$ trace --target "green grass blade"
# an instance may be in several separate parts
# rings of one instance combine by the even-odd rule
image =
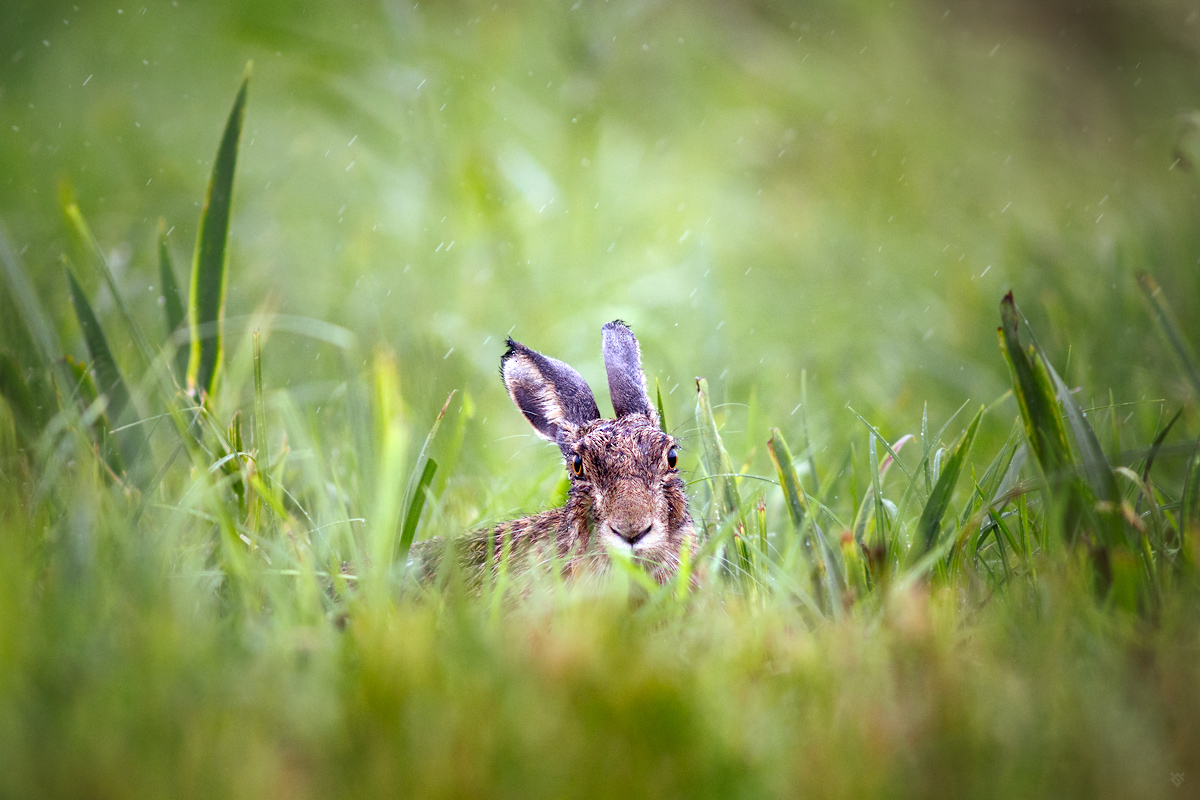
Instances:
[[[1107,527],[1111,537],[1117,537],[1123,529],[1127,535],[1129,530],[1121,525],[1120,505],[1122,500],[1111,466],[1104,455],[1095,432],[1068,386],[1051,364],[1032,331],[1027,320],[1025,320],[1039,372],[1044,371],[1067,417],[1068,425],[1079,452],[1087,483],[1094,495],[1107,506],[1108,526],[1099,526],[1102,532]],[[1014,313],[1023,318],[1018,308],[1013,304]]]
[[[81,248],[105,282],[113,296],[118,312],[129,331],[131,337],[145,365],[149,368],[154,362],[154,353],[142,331],[130,312],[118,287],[115,277],[99,243],[94,236],[69,188],[64,187],[62,194],[63,212],[68,223],[68,227],[78,240]]]
[[[954,447],[939,475],[918,522],[918,541],[914,550],[914,556],[919,558],[937,545],[942,520],[949,506],[954,489],[976,435],[984,410],[982,406]]]
[[[1138,282],[1155,318],[1155,320],[1181,364],[1185,375],[1192,387],[1196,397],[1200,399],[1200,370],[1197,366],[1196,359],[1186,337],[1181,330],[1156,281],[1148,274],[1142,273],[1138,275]]]
[[[27,446],[35,441],[44,426],[47,415],[25,378],[20,365],[9,352],[3,350],[0,354],[0,396],[4,397],[12,413],[17,435],[21,442]]]
[[[67,268],[66,273],[70,287],[72,302],[96,376],[99,390],[107,397],[107,415],[114,424],[119,425],[129,400],[129,394],[114,358],[103,330],[86,296],[71,270]]]
[[[1195,448],[1189,460],[1181,500],[1181,518],[1180,529],[1182,534],[1187,537],[1194,537],[1200,534],[1200,440],[1198,440]]]
[[[992,504],[1007,481],[1015,480],[1016,473],[1011,471],[1015,465],[1018,471],[1021,464],[1015,458],[1019,451],[1023,454],[1023,440],[1019,431],[1015,429],[1008,441],[994,457],[985,470],[983,478],[976,485],[976,491],[971,502],[966,503],[959,521],[960,527],[966,526],[970,518],[977,515],[987,515]]]
[[[366,580],[362,583],[368,594],[386,591],[385,576],[397,549],[397,538],[401,525],[404,494],[400,491],[409,443],[409,430],[403,409],[398,370],[393,356],[382,348],[375,352],[370,405],[371,422],[369,438],[363,444],[374,454],[370,460],[372,481],[371,510],[368,516],[367,562],[360,568]]]
[[[807,501],[794,466],[793,457],[787,444],[778,428],[771,428],[771,437],[768,441],[768,452],[776,470],[784,496],[786,505],[795,528],[799,533],[808,512]]]
[[[244,516],[246,509],[246,486],[243,473],[245,448],[242,433],[241,410],[235,412],[227,429],[225,440],[222,444],[227,444],[227,449],[218,462],[229,479],[230,485],[236,496],[240,516]]]
[[[227,278],[227,245],[234,175],[238,149],[243,124],[250,69],[248,64],[224,131],[214,164],[200,219],[192,266],[189,294],[188,319],[193,331],[188,366],[188,389],[198,397],[212,396],[215,388],[222,358],[222,330]],[[200,326],[215,326],[215,330],[198,333]]]
[[[884,448],[891,462],[895,463],[905,475],[909,483],[908,489],[924,501],[924,497],[920,492],[918,483],[913,475],[898,457],[898,450],[909,441],[915,438],[910,434],[903,435],[897,442],[895,447],[889,444],[880,431],[865,418],[848,406],[849,410],[865,425],[874,437]]]
[[[18,255],[12,246],[2,219],[0,219],[0,260],[17,310],[44,366],[56,365],[63,351],[54,328],[29,280],[28,275]]]
[[[64,372],[69,381],[66,388],[73,400],[77,401],[82,412],[82,416],[77,418],[85,426],[90,429],[93,440],[98,447],[101,458],[115,476],[119,476],[126,471],[120,449],[115,446],[105,411],[96,411],[102,407],[97,404],[101,391],[97,387],[86,364],[74,361],[69,355],[62,360]]]
[[[801,423],[804,436],[804,452],[808,453],[809,472],[812,482],[814,496],[820,496],[820,481],[817,473],[807,416],[809,404],[807,392],[807,369],[801,369]]]
[[[1030,357],[1020,343],[1018,335],[1018,313],[1010,291],[1001,302],[1002,325],[998,330],[1002,350],[1013,374],[1015,394],[1028,440],[1040,465],[1047,476],[1053,479],[1060,478],[1063,472],[1072,466],[1072,460],[1054,394],[1037,377]]]
[[[1175,424],[1181,417],[1184,409],[1181,407],[1162,429],[1156,435],[1147,453],[1146,460],[1141,473],[1141,477],[1143,481],[1148,482],[1151,470],[1154,463],[1168,434]]]
[[[711,405],[707,379],[697,377],[697,414],[699,421],[703,464],[711,480],[717,483],[711,489],[718,521],[737,509],[741,503],[730,459],[722,443],[716,424]]]
[[[183,322],[186,314],[175,272],[167,240],[165,222],[159,219],[158,244],[160,279],[168,335],[172,334]]]
[[[926,495],[927,497],[932,491],[932,480],[928,455],[932,446],[928,434],[928,402],[923,404],[921,424],[921,445],[924,455],[921,461],[921,472],[923,472]]]
[[[659,418],[659,428],[665,433],[669,433],[661,392],[661,387],[656,378],[656,405]]]
[[[1119,503],[1120,495],[1112,469],[1104,455],[1095,432],[1070,389],[1050,364],[1034,340],[1033,345],[1066,413],[1068,425],[1079,452],[1086,479],[1092,490],[1100,500],[1111,503]]]
[[[874,506],[875,529],[874,546],[887,545],[887,520],[881,487],[882,472],[880,468],[876,443],[880,441],[878,435],[873,431],[869,436],[869,448],[872,483],[872,494]],[[892,463],[897,463],[894,458]]]
[[[257,471],[266,475],[269,465],[269,455],[266,424],[264,389],[262,373],[261,344],[261,338],[260,331],[255,330],[253,335],[254,347],[254,411],[255,417],[254,428]]]
[[[807,539],[808,555],[815,557],[829,600],[830,609],[836,617],[840,609],[840,599],[844,591],[843,568],[839,552],[833,548],[809,513],[809,503],[795,468],[793,456],[779,429],[771,428],[771,437],[768,441],[768,452],[775,467],[790,515],[798,535]],[[811,525],[814,532],[811,537],[804,537],[805,522]]]
[[[415,485],[413,494],[407,507],[400,538],[397,558],[401,561],[405,560],[409,549],[414,539],[419,519],[425,503],[427,491],[431,484],[437,469],[436,461],[431,458],[427,458],[421,470],[419,479]]]
[[[165,320],[168,337],[175,333],[183,323],[186,317],[186,312],[177,280],[167,241],[165,223],[159,219],[158,244],[160,283],[164,304]],[[185,379],[189,354],[187,348],[173,344],[175,351],[175,366],[176,374],[181,381]]]
[[[858,504],[852,527],[855,540],[861,544],[865,543],[864,538],[867,518],[869,518],[867,508],[875,502],[877,494],[873,491],[864,495]],[[892,465],[897,462],[895,458],[889,457],[880,465],[875,451],[871,454],[870,464],[875,477],[872,483],[879,482],[885,479]],[[907,435],[898,440],[894,449],[898,450],[913,437]],[[873,438],[868,438],[870,443]],[[869,436],[874,437],[876,433]]]
[[[415,537],[417,523],[425,501],[426,490],[433,478],[437,466],[429,455],[430,448],[450,404],[456,392],[452,391],[439,412],[422,446],[405,492],[405,503],[401,518],[403,522],[396,548],[395,559],[401,562],[405,561],[409,550]]]
[[[863,511],[868,502],[872,503],[874,524],[872,534],[869,539],[863,534],[856,534],[865,545],[871,582],[875,585],[887,583],[892,559],[887,532],[887,515],[881,488],[882,472],[879,461],[876,443],[878,436],[873,432],[868,434],[868,450],[872,481],[870,494],[863,499]],[[866,516],[864,512],[861,524],[865,531]]]
[[[901,595],[912,586],[926,574],[935,568],[938,563],[952,551],[955,542],[954,538],[948,538],[921,556],[892,583],[890,590],[892,597]]]

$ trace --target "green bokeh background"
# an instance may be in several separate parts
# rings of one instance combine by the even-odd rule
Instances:
[[[303,319],[269,332],[264,349],[270,476],[290,492],[287,512],[246,526],[249,549],[211,517],[235,513],[229,481],[213,482],[205,458],[179,458],[168,422],[156,430],[146,463],[165,466],[162,483],[142,496],[108,480],[83,430],[45,433],[24,453],[0,422],[0,795],[90,797],[591,796],[1184,797],[1200,778],[1200,668],[1194,534],[1163,565],[1164,594],[1144,616],[1094,592],[1083,553],[1031,483],[1005,514],[1040,538],[1002,578],[977,562],[951,579],[892,593],[886,584],[828,621],[808,616],[786,573],[761,592],[717,579],[677,603],[633,609],[626,594],[546,587],[502,608],[435,591],[419,603],[341,585],[340,562],[371,551],[343,545],[386,529],[385,507],[450,390],[459,391],[433,449],[440,470],[418,534],[451,534],[550,504],[563,467],[512,408],[496,374],[506,334],[578,367],[607,408],[599,326],[618,316],[634,326],[691,470],[696,458],[693,376],[707,376],[734,466],[768,476],[767,428],[778,425],[799,456],[810,438],[827,506],[814,516],[836,542],[870,484],[863,414],[890,439],[942,425],[962,405],[992,404],[970,458],[980,472],[998,456],[1018,414],[995,335],[1000,297],[1011,288],[1045,349],[1086,406],[1117,406],[1089,416],[1112,464],[1136,465],[1163,417],[1185,409],[1153,468],[1163,507],[1173,499],[1197,430],[1196,399],[1146,310],[1134,276],[1152,272],[1189,343],[1200,341],[1200,123],[1200,2],[485,2],[0,1],[0,219],[68,351],[86,356],[60,259],[75,252],[59,209],[59,184],[70,185],[115,271],[122,294],[155,344],[165,339],[155,246],[160,217],[183,281],[214,154],[246,61],[254,62],[230,228],[226,386],[213,403],[216,429],[253,412],[248,341],[261,309]],[[73,256],[136,397],[140,363],[109,291]],[[8,282],[0,280],[0,346],[33,374],[35,358]],[[881,490],[910,531],[918,510],[895,469]],[[792,533],[779,490],[761,482],[772,534]],[[325,322],[353,332],[353,349],[313,337]],[[406,413],[392,413],[388,364],[398,371]],[[949,424],[941,441],[953,442],[974,408]],[[702,486],[693,485],[693,513],[706,514]],[[377,441],[357,439],[375,414]]]
[[[57,264],[69,245],[57,206],[57,184],[70,182],[143,325],[159,324],[155,224],[163,216],[183,280],[216,142],[246,60],[255,64],[235,194],[228,305],[231,349],[249,333],[238,319],[260,307],[344,325],[365,345],[395,349],[414,420],[430,419],[451,389],[463,390],[474,402],[460,477],[542,473],[548,459],[512,410],[495,373],[506,334],[577,366],[606,405],[598,327],[617,316],[633,325],[678,431],[689,436],[694,375],[709,377],[733,449],[769,472],[762,444],[770,424],[799,440],[801,376],[806,374],[813,445],[837,454],[866,431],[845,406],[871,419],[891,438],[917,430],[925,404],[936,428],[964,402],[991,404],[1007,390],[1009,376],[994,340],[998,299],[1011,288],[1062,371],[1102,402],[1129,403],[1138,440],[1148,442],[1165,398],[1175,406],[1188,395],[1140,300],[1133,275],[1148,269],[1158,278],[1192,342],[1196,340],[1200,205],[1181,114],[1200,105],[1200,4],[1033,3],[692,3],[94,2],[73,4],[6,1],[0,43],[0,212],[72,350],[84,354]],[[316,412],[346,379],[346,366],[327,345],[277,332],[266,346],[266,379]],[[985,421],[984,443],[1008,432],[1008,413]],[[101,318],[113,310],[106,289],[92,285]],[[19,342],[18,326],[2,321],[5,342]]]

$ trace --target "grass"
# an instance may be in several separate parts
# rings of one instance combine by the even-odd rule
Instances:
[[[1105,56],[1076,28],[1060,47],[994,9],[943,22],[929,7],[674,7],[579,10],[441,8],[394,17],[365,4],[285,26],[273,7],[212,6],[102,20],[98,11],[70,12],[65,37],[26,56],[53,74],[74,72],[105,52],[96,30],[145,49],[164,73],[114,63],[62,134],[41,118],[77,102],[19,59],[6,68],[0,100],[16,122],[0,216],[0,796],[459,796],[1178,797],[1200,778],[1200,448],[1196,443],[1195,176],[1170,168],[1167,118],[1199,100],[1177,77],[1198,60],[1187,41],[1163,49],[1170,12],[1092,20],[1122,30]],[[596,326],[618,315],[635,323],[665,426],[681,437],[704,580],[659,587],[620,565],[604,583],[567,585],[552,571],[495,574],[474,594],[455,579],[420,586],[404,568],[410,544],[546,507],[564,492],[561,464],[508,435],[523,424],[498,387],[493,367],[506,331],[597,378]],[[20,4],[0,42],[41,41],[48,15]],[[204,33],[239,61],[220,73],[183,43]],[[196,109],[163,110],[189,63]],[[233,80],[248,54],[257,61],[250,94]],[[1131,60],[1144,83],[1104,78]],[[1067,74],[1061,109],[1052,85],[1030,75]],[[910,89],[913,112],[887,98]]]

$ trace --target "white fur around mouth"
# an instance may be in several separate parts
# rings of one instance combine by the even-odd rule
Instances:
[[[638,554],[654,548],[660,544],[664,534],[662,525],[656,521],[651,524],[650,530],[632,544],[621,535],[617,533],[608,525],[604,525],[603,539],[609,547],[634,554]]]

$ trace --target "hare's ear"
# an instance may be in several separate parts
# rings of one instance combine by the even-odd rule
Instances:
[[[641,367],[639,346],[632,332],[624,322],[617,320],[602,326],[603,352],[612,403],[617,417],[635,413],[644,413],[657,424],[657,414],[647,392],[645,378]]]
[[[501,374],[511,398],[539,435],[552,442],[560,443],[560,437],[589,422],[598,419],[600,415],[592,393],[582,376],[567,364],[545,356],[509,338],[507,342],[508,349],[501,359]]]

